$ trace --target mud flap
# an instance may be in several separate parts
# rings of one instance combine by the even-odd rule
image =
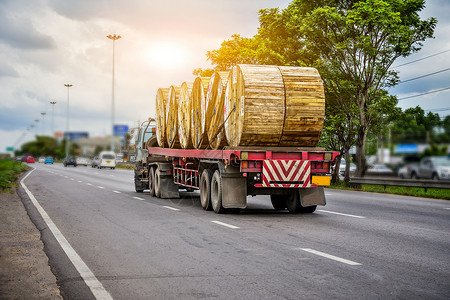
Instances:
[[[303,188],[299,189],[300,199],[301,204],[304,208],[305,207],[316,205],[326,206],[326,201],[323,187],[317,187],[315,188]]]
[[[177,185],[173,182],[173,177],[171,176],[161,176],[160,179],[160,198],[166,199],[173,198],[178,198],[180,197],[179,193],[179,189]]]
[[[246,178],[226,177],[229,174],[222,174],[222,181],[222,206],[225,208],[238,208],[242,209],[246,208],[247,204],[247,185]]]
[[[219,167],[222,180],[222,206],[225,208],[234,208],[245,209],[247,206],[247,178],[242,176],[240,169],[232,166],[225,167],[225,165],[219,162]]]

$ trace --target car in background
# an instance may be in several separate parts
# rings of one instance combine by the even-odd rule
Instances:
[[[45,161],[45,157],[41,156],[43,157],[39,157],[38,162],[40,163],[44,163]]]
[[[29,163],[35,163],[35,158],[33,156],[29,156],[26,158],[26,162]]]
[[[116,156],[114,152],[110,151],[101,151],[99,155],[99,160],[98,167],[99,169],[104,168],[108,168],[115,169],[116,165]]]
[[[366,172],[366,175],[381,176],[393,176],[394,174],[393,170],[390,169],[390,168],[383,164],[376,164],[369,166],[369,167]]]
[[[100,157],[96,156],[91,160],[91,167],[93,168],[97,168],[99,165],[99,158]]]
[[[89,159],[85,157],[78,157],[76,158],[77,164],[77,165],[81,165],[88,166],[90,163]]]
[[[342,158],[339,169],[339,174],[342,176],[344,176],[346,167],[346,161],[343,159]],[[356,172],[356,165],[354,163],[350,163],[350,170],[349,168],[350,174]]]
[[[402,179],[407,179],[412,178],[413,174],[414,171],[415,173],[418,167],[418,164],[408,164],[406,165],[405,165],[398,170],[398,176]]]
[[[65,158],[63,162],[65,168],[66,167],[69,165],[74,165],[72,166],[77,167],[77,162],[75,157],[73,156],[69,156]]]
[[[49,156],[45,158],[44,164],[53,164],[54,162],[54,161],[53,157]]]
[[[421,160],[419,165],[416,170],[414,170],[412,174],[412,178],[417,179],[422,179],[445,180],[450,180],[450,158],[447,156],[436,156],[432,157],[425,157]]]

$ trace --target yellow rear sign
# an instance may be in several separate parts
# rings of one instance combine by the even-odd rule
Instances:
[[[331,182],[331,180],[330,176],[312,176],[311,183],[314,184],[321,186],[329,186]]]

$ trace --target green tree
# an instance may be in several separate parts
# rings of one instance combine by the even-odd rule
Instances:
[[[241,63],[252,64],[257,64],[261,62],[258,58],[258,51],[260,47],[259,41],[255,38],[246,38],[242,37],[238,34],[234,34],[231,39],[226,41],[222,42],[221,47],[217,50],[207,51],[206,55],[208,60],[210,60],[212,64],[216,66],[215,70],[221,71],[225,71],[230,69],[234,65]]]

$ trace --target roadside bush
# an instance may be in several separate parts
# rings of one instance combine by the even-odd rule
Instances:
[[[0,159],[0,192],[6,191],[14,185],[17,178],[22,172],[28,169],[28,166],[20,162],[15,161],[7,159]]]

